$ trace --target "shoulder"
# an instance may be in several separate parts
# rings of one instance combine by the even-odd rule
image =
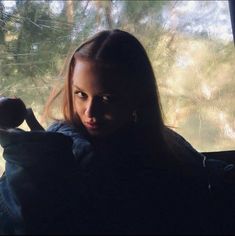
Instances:
[[[74,142],[75,141],[78,139],[81,141],[86,142],[88,142],[88,138],[77,128],[71,124],[69,124],[63,121],[58,121],[60,122],[55,122],[48,127],[47,131],[50,132],[56,132],[61,133],[72,138]]]
[[[66,134],[71,136],[72,134],[77,133],[78,133],[78,130],[71,124],[69,124],[64,121],[59,121],[52,123],[47,129],[47,131],[52,132],[57,132],[64,133],[66,136]]]
[[[191,170],[196,170],[194,171],[205,169],[206,157],[198,151],[182,136],[168,127],[164,127],[164,136],[168,145],[169,151],[173,154],[174,158],[184,166],[190,169]]]
[[[186,156],[187,154],[191,155],[200,159],[204,159],[205,157],[205,156],[196,150],[185,138],[178,133],[167,127],[165,127],[164,130],[164,135],[166,139],[169,144],[170,148],[177,150],[182,154],[182,152],[184,152]]]

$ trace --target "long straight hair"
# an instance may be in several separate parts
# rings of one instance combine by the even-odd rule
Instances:
[[[65,122],[71,123],[76,126],[79,125],[79,120],[74,109],[72,87],[72,78],[75,65],[77,59],[83,59],[99,65],[104,68],[111,68],[121,75],[119,80],[125,80],[126,88],[131,94],[136,104],[136,111],[138,119],[138,127],[141,127],[143,137],[152,149],[152,152],[156,154],[165,144],[163,132],[164,125],[161,106],[157,84],[153,69],[147,54],[144,48],[137,38],[127,32],[115,29],[117,30],[107,30],[99,32],[76,49],[68,62],[66,71],[64,87],[61,91],[63,95],[62,109]],[[49,103],[53,102],[55,95]]]

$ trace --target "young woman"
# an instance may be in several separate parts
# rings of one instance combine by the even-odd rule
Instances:
[[[0,141],[4,149],[4,157],[6,161],[6,170],[0,182],[0,213],[2,232],[15,233],[57,233],[130,234],[140,233],[151,234],[171,234],[210,233],[213,215],[210,215],[208,181],[205,165],[205,157],[200,154],[179,135],[165,126],[163,122],[155,76],[149,59],[142,45],[132,34],[119,30],[101,31],[77,48],[69,61],[63,89],[63,120],[57,121],[45,131],[36,131],[26,132],[14,130],[0,131]],[[29,124],[32,118],[28,116]]]

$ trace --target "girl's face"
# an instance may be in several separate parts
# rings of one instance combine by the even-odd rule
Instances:
[[[133,103],[127,87],[124,83],[120,82],[123,80],[114,71],[95,64],[91,62],[80,59],[76,61],[72,81],[73,99],[75,112],[88,132],[91,136],[104,137],[112,134],[131,120],[133,110]]]

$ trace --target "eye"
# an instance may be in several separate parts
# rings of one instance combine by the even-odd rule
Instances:
[[[78,97],[83,99],[87,97],[88,96],[84,93],[80,91],[75,91],[74,94]]]
[[[102,101],[105,103],[109,103],[113,102],[114,98],[113,100],[113,96],[109,95],[103,95],[102,97]]]

